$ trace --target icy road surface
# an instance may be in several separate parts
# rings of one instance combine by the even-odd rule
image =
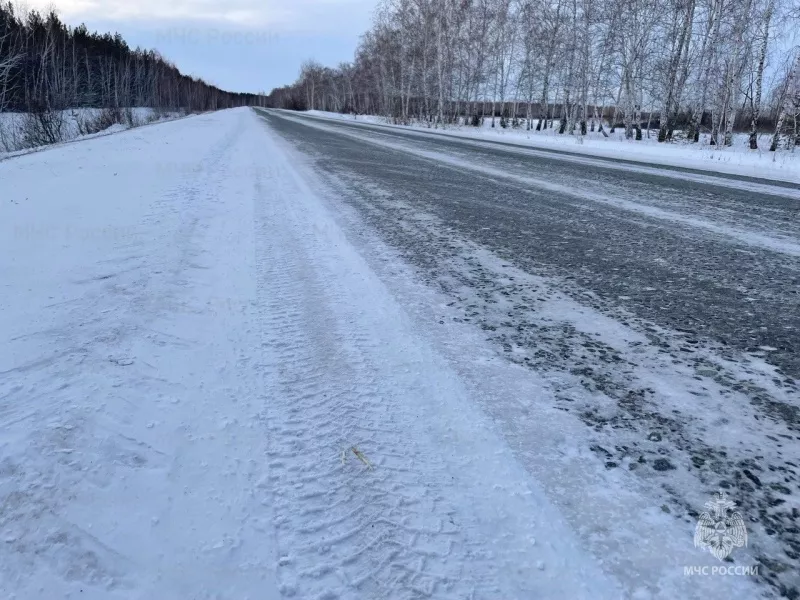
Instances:
[[[562,484],[553,471],[591,461],[606,469],[605,479],[645,485],[655,505],[691,530],[711,493],[725,489],[748,520],[750,557],[731,555],[737,564],[757,564],[766,593],[797,595],[800,581],[800,442],[800,188],[787,184],[622,163],[385,128],[298,117],[295,113],[271,112],[264,119],[310,159],[327,184],[336,188],[351,211],[367,245],[385,241],[426,281],[445,296],[444,306],[430,316],[431,327],[467,323],[509,361],[541,374],[549,387],[547,395],[532,402],[510,397],[484,406],[503,429],[524,464],[562,504],[571,506],[578,491]],[[552,464],[544,460],[539,429],[543,405],[568,415],[585,429],[570,433],[572,461],[557,452]],[[613,518],[578,502],[573,522],[588,534],[587,520],[594,518],[597,529]],[[603,541],[596,550],[608,557]]]
[[[39,152],[0,164],[0,598],[307,599],[753,598],[796,586],[791,513],[796,514],[796,364],[787,348],[793,333],[753,333],[755,348],[740,347],[743,334],[714,340],[725,315],[679,334],[671,321],[636,312],[646,297],[680,312],[691,286],[707,275],[708,311],[726,274],[752,286],[754,316],[737,312],[739,328],[770,326],[775,305],[793,311],[790,279],[760,289],[766,278],[797,271],[791,199],[772,189],[744,225],[727,212],[716,219],[711,200],[688,216],[733,231],[730,235],[653,214],[567,194],[575,182],[538,172],[541,185],[565,186],[560,230],[553,188],[541,193],[512,159],[496,178],[497,157],[468,147],[443,148],[415,140],[362,139],[371,135],[241,109],[204,115]],[[763,576],[685,576],[686,568],[721,564],[692,543],[697,512],[720,486],[727,488],[747,518],[750,547],[734,550],[732,566],[758,566]],[[650,270],[670,274],[670,295],[615,290],[628,271],[674,241],[681,243]],[[608,293],[592,245],[613,239],[620,253],[606,255]],[[711,252],[704,272],[689,270],[706,244]],[[630,205],[640,202],[595,185],[592,191]],[[652,209],[687,214],[653,197]],[[783,323],[793,327],[798,314],[788,312]]]

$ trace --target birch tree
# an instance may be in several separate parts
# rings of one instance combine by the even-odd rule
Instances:
[[[335,69],[303,69],[296,84],[275,91],[268,100],[272,105],[299,108],[325,107],[386,115],[391,120],[407,123],[415,119],[430,126],[453,123],[481,124],[487,117],[494,126],[499,115],[502,125],[524,119],[528,130],[547,130],[559,119],[558,133],[580,138],[597,130],[607,137],[621,119],[628,140],[654,137],[664,144],[681,139],[723,146],[733,144],[735,130],[756,150],[758,131],[767,129],[781,139],[793,123],[795,69],[786,67],[784,75],[776,76],[777,65],[794,63],[793,50],[784,43],[796,22],[788,18],[778,18],[778,0],[382,0],[371,28],[363,37],[352,62]]]

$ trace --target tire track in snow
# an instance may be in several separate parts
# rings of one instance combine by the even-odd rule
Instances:
[[[727,594],[731,597],[756,597],[755,584],[749,581],[720,581],[710,577],[702,581],[683,576],[683,568],[706,557],[691,547],[692,518],[679,522],[665,512],[661,494],[650,488],[650,481],[640,486],[626,470],[610,470],[599,461],[600,474],[592,473],[591,464],[597,458],[580,449],[583,425],[576,419],[573,424],[568,418],[548,417],[548,405],[557,401],[548,394],[502,393],[497,398],[495,386],[490,386],[477,395],[497,424],[507,420],[508,443],[537,478],[548,486],[548,495],[573,517],[573,525],[596,554],[620,580],[628,593],[618,597],[699,597],[705,594]],[[434,284],[461,251],[449,228],[439,231],[434,226],[435,217],[419,211],[403,211],[402,181],[397,181],[399,189],[396,194],[360,179],[357,186],[347,179],[347,171],[328,173],[323,165],[318,189],[321,197],[327,197],[332,188],[342,201],[330,199],[331,209],[338,217],[345,204],[357,204],[359,215],[344,219],[345,229],[367,253],[378,252],[372,266],[395,292],[401,290],[397,298],[404,307],[415,305],[404,294],[406,276],[396,277],[399,257],[392,252],[389,257],[376,250],[381,238],[395,243],[393,232],[400,237],[417,234],[416,254],[404,257],[416,266],[424,266],[414,275]],[[443,297],[441,308],[432,308],[427,326],[438,330],[450,321]],[[504,288],[497,298],[487,300],[495,309],[502,324],[512,315],[503,297]],[[445,335],[447,346],[479,353],[480,343],[465,346],[458,335]],[[440,257],[423,243],[424,237],[438,232]],[[700,506],[707,497],[704,489],[693,489],[691,507]],[[481,263],[471,248],[463,257],[471,268],[479,268]],[[519,273],[509,274],[508,290],[519,291]],[[572,597],[563,590],[532,597]],[[575,502],[575,498],[593,498],[587,515],[586,504]],[[437,301],[425,296],[425,307],[438,307]],[[401,213],[397,219],[383,209],[388,207]],[[314,156],[314,145],[302,147],[304,152]],[[276,127],[291,144],[297,140]],[[563,407],[553,406],[552,413],[563,415]],[[736,557],[751,565],[752,555]],[[555,377],[553,389],[564,382],[561,377]],[[496,595],[488,597],[531,597],[527,595]],[[553,305],[557,312],[549,317],[561,315],[559,306]],[[466,369],[477,368],[468,359]],[[366,153],[355,158],[370,160]],[[524,298],[523,308],[533,300]],[[534,298],[539,295],[534,289],[529,291]],[[468,298],[458,298],[459,302],[469,302]],[[462,363],[460,356],[452,364]],[[425,264],[417,265],[413,257]]]
[[[419,481],[404,464],[420,464],[411,440],[405,440],[403,455],[394,450],[400,436],[390,417],[392,407],[386,405],[367,355],[376,349],[365,332],[352,331],[347,345],[342,344],[330,304],[348,301],[340,297],[327,298],[324,284],[314,275],[310,260],[284,232],[284,227],[266,227],[261,230],[262,239],[270,240],[259,262],[263,270],[262,296],[271,366],[278,374],[268,410],[272,451],[269,464],[275,496],[276,525],[279,538],[294,537],[293,546],[281,548],[282,593],[286,596],[335,598],[333,590],[341,588],[376,598],[392,591],[393,597],[427,597],[454,587],[462,574],[457,562],[447,563],[458,530],[453,523],[436,515],[453,512],[430,482]],[[355,446],[376,463],[376,470],[367,470],[349,449]],[[284,224],[287,215],[271,213],[261,223]],[[472,591],[459,587],[460,597],[469,597]]]
[[[269,435],[268,480],[262,483],[272,504],[279,557],[278,575],[282,596],[304,598],[509,598],[548,597],[592,598],[619,597],[619,589],[583,551],[558,514],[511,457],[510,451],[471,403],[460,381],[409,327],[405,316],[367,267],[286,159],[275,161],[256,176],[258,289],[265,379],[265,419]],[[370,470],[352,454],[355,446],[375,467]]]

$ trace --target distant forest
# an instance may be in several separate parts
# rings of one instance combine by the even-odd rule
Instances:
[[[182,74],[177,67],[153,50],[131,49],[120,34],[90,32],[85,25],[72,28],[64,24],[53,10],[45,14],[32,10],[22,14],[10,3],[0,4],[0,112],[13,111],[35,114],[49,113],[75,108],[126,109],[140,107],[177,111],[206,111],[257,103],[258,95],[227,92],[196,78]]]

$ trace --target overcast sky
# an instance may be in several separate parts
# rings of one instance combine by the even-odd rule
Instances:
[[[351,60],[360,35],[367,30],[377,0],[56,0],[55,5],[63,20],[71,26],[85,22],[89,28],[101,31],[119,31],[130,45],[157,49],[186,73],[198,76],[229,91],[257,92],[293,82],[303,61],[310,58],[331,66]],[[52,6],[54,0],[28,0],[25,5],[37,8]]]

